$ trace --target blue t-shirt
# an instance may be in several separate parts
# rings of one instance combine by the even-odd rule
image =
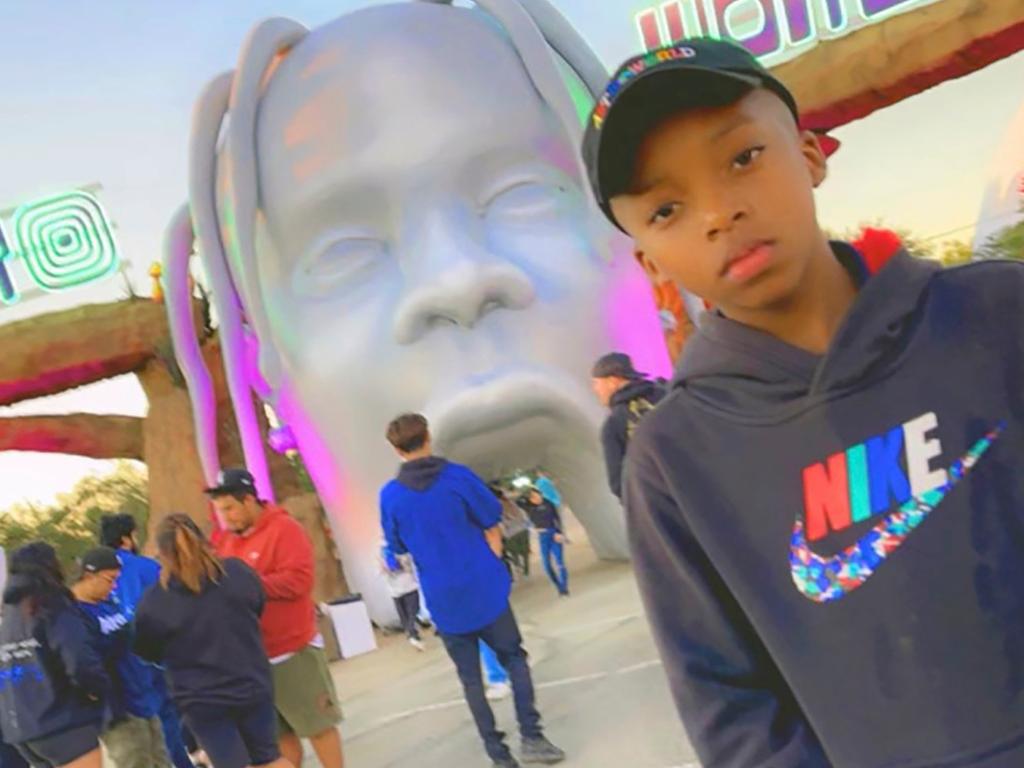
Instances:
[[[406,463],[398,478],[387,484],[381,492],[382,526],[390,549],[397,554],[409,553],[413,557],[427,605],[439,630],[448,634],[462,634],[478,630],[494,622],[508,609],[511,580],[507,569],[487,543],[483,532],[500,524],[502,510],[500,502],[480,478],[467,468],[435,458]]]

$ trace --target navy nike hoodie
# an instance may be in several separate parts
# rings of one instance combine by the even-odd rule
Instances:
[[[825,356],[816,356],[711,312],[687,348],[671,393],[638,429],[627,458],[626,508],[639,582],[679,712],[705,768],[1018,768],[1024,764],[1024,373],[1024,264],[989,261],[946,271],[900,252],[864,284]],[[836,255],[856,275],[857,255],[849,245],[836,244]]]

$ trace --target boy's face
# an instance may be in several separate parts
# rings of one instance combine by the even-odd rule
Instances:
[[[120,570],[106,570],[87,574],[83,579],[86,585],[86,590],[90,597],[99,602],[105,601],[109,597],[115,586],[120,575]]]
[[[757,89],[730,106],[687,111],[669,118],[654,129],[641,145],[630,192],[613,198],[610,205],[617,219],[635,240],[647,269],[654,279],[670,279],[727,312],[732,308],[756,312],[786,303],[798,287],[810,257],[822,237],[816,218],[813,190],[826,176],[826,159],[813,133],[800,133],[786,105],[770,91]]]

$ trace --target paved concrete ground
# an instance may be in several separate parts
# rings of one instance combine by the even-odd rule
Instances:
[[[549,737],[570,754],[565,768],[699,768],[676,718],[628,565],[598,563],[585,543],[575,543],[568,550],[572,597],[560,600],[539,568],[514,591],[513,603],[526,639],[539,700]],[[437,638],[429,636],[427,653],[418,653],[399,637],[382,637],[380,651],[333,665],[347,720],[342,727],[349,768],[458,768],[489,765],[466,707],[453,668]],[[494,705],[503,729],[515,734],[514,710],[510,699]]]

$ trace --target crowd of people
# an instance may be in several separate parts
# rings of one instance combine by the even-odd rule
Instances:
[[[77,579],[70,586],[53,547],[42,541],[30,543],[11,553],[0,624],[0,731],[3,737],[3,768],[100,768],[101,744],[114,768],[186,768],[196,765],[227,768],[300,766],[303,758],[302,739],[309,739],[322,767],[342,768],[341,711],[327,663],[313,599],[314,563],[311,542],[299,523],[281,509],[259,499],[251,473],[240,469],[223,471],[218,484],[206,491],[225,526],[211,543],[193,520],[177,513],[162,520],[154,532],[159,561],[139,555],[134,520],[124,514],[103,518],[100,536],[104,544],[81,554]]]
[[[303,740],[308,738],[324,768],[341,768],[340,708],[327,663],[313,598],[314,564],[311,544],[300,524],[280,508],[260,500],[252,476],[246,469],[227,469],[206,493],[220,524],[211,541],[190,517],[176,513],[161,520],[153,533],[157,560],[140,555],[136,521],[125,513],[102,517],[97,545],[77,558],[77,575],[70,584],[52,546],[40,541],[20,547],[10,557],[0,635],[0,732],[4,736],[1,768],[99,768],[102,749],[115,768],[231,768],[300,766]],[[536,534],[543,568],[560,596],[569,596],[561,497],[552,479],[540,471],[531,487],[514,491],[481,481],[472,471],[433,454],[426,418],[409,414],[393,421],[386,435],[403,462],[398,477],[381,492],[382,530],[380,564],[408,642],[421,651],[427,611],[452,660],[486,749],[497,767],[518,765],[497,727],[488,701],[513,695],[522,736],[521,757],[525,763],[556,763],[565,755],[544,736],[526,653],[508,598],[514,578],[529,576],[531,531]]]

